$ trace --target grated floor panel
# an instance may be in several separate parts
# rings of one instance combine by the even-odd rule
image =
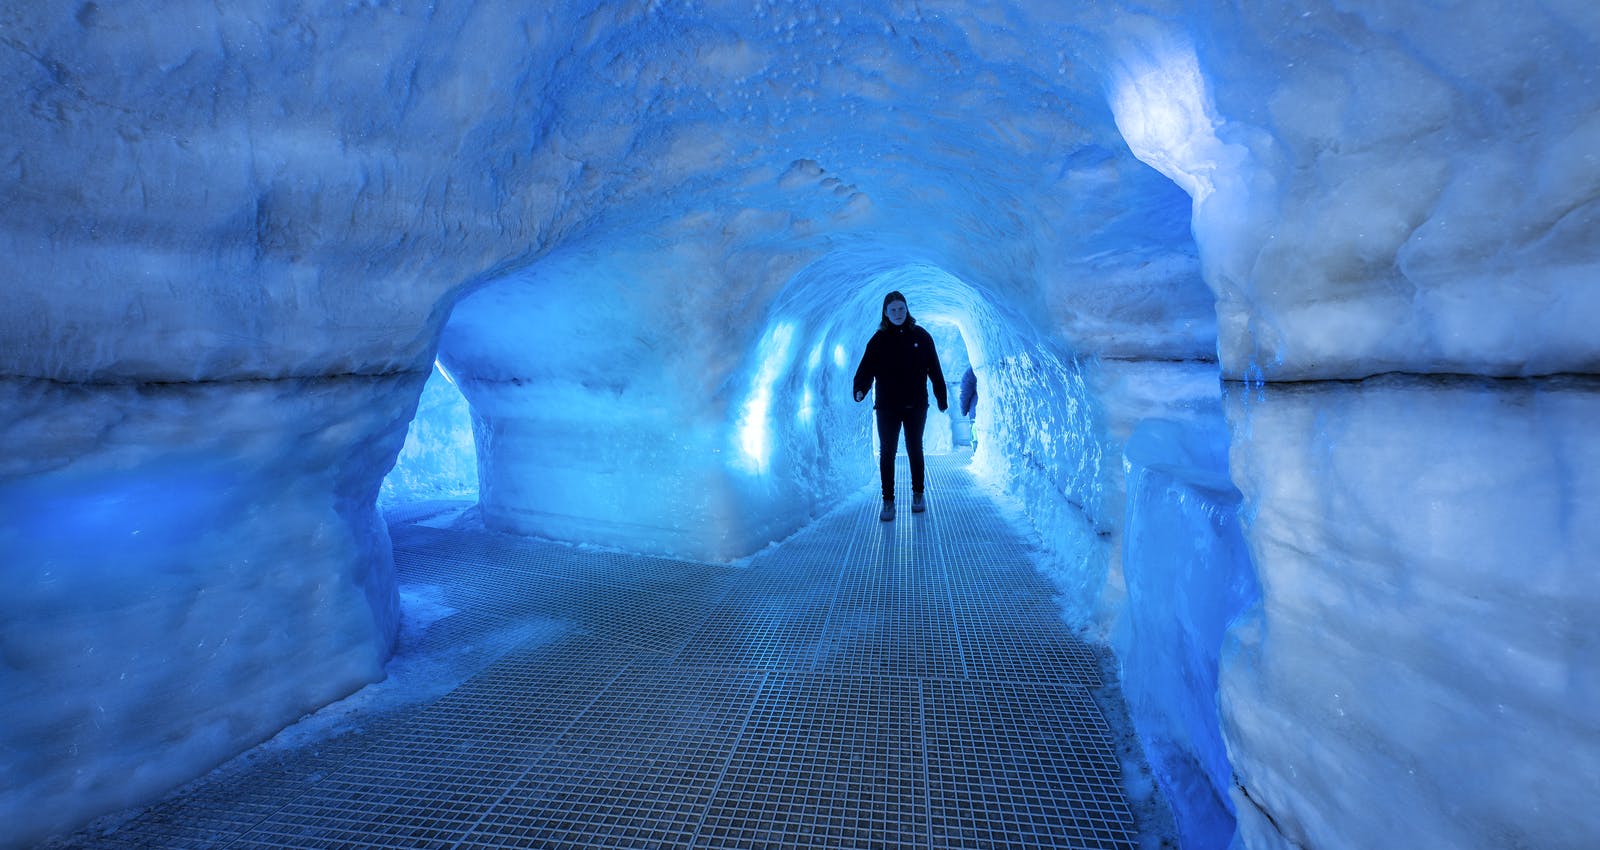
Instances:
[[[52,842],[50,848],[437,848],[441,850],[561,847],[672,848],[1131,848],[1139,844],[1107,726],[1086,688],[1101,684],[1095,654],[1061,622],[1054,586],[1034,568],[1029,550],[967,477],[964,454],[929,458],[927,513],[910,513],[909,475],[901,458],[898,519],[880,523],[876,494],[865,494],[740,567],[604,553],[501,535],[430,527],[421,521],[457,508],[438,502],[390,515],[401,588],[426,593],[447,612],[402,654],[474,665],[440,693],[350,718],[342,732],[299,747],[262,748],[112,828]]]

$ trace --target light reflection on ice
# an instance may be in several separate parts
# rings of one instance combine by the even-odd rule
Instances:
[[[1209,173],[1216,167],[1210,150],[1220,144],[1214,130],[1216,123],[1206,85],[1192,46],[1172,44],[1151,50],[1128,50],[1123,57],[1124,66],[1113,84],[1112,108],[1116,124],[1134,155],[1183,187],[1198,205],[1215,189]]]
[[[795,327],[793,322],[785,321],[775,325],[761,341],[758,356],[761,364],[752,385],[752,390],[739,419],[739,441],[747,471],[760,474],[766,471],[771,452],[771,427],[770,420],[775,384],[789,365]]]

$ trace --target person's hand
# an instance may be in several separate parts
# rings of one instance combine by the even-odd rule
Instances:
[[[940,403],[938,406],[939,411],[942,413],[947,412],[948,408],[948,403]]]
[[[859,403],[864,399],[865,393],[857,390],[854,394],[854,400]]]

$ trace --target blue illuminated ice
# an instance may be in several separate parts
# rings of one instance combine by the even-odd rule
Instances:
[[[69,387],[40,381],[0,381],[1,437],[14,450],[0,484],[0,540],[7,584],[0,627],[0,768],[0,815],[17,830],[5,840],[19,842],[122,806],[146,803],[154,790],[175,786],[237,752],[241,743],[263,740],[306,711],[381,678],[400,614],[388,534],[375,508],[378,478],[398,450],[419,382],[408,376],[198,385]]]
[[[0,564],[0,757],[2,841],[18,845],[161,792],[381,674],[400,603],[378,500],[475,496],[486,527],[638,552],[736,562],[874,484],[871,418],[846,385],[887,289],[900,289],[951,359],[971,362],[984,393],[973,470],[1030,525],[1068,617],[1089,636],[1152,635],[1121,646],[1129,689],[1203,769],[1205,795],[1169,788],[1184,824],[1228,792],[1245,847],[1592,847],[1600,833],[1592,711],[1599,654],[1581,627],[1597,604],[1596,318],[1600,316],[1600,6],[1586,0],[1257,4],[1151,3],[513,3],[491,0],[414,9],[399,3],[326,4],[283,20],[274,4],[23,3],[0,14],[0,76],[14,106],[0,125]],[[1210,693],[1219,587],[1241,576],[1235,543],[1193,529],[1227,501],[1155,498],[1147,419],[1211,435],[1227,421],[1227,471],[1262,605],[1224,634]],[[1193,642],[1150,626],[1186,611],[1206,614]],[[1219,764],[1204,709],[1214,699],[1228,765]],[[1191,691],[1161,678],[1181,667]]]
[[[1227,476],[1228,433],[1219,411],[1216,417],[1200,424],[1161,419],[1144,419],[1126,445],[1128,505],[1123,540],[1122,574],[1127,588],[1127,613],[1114,640],[1122,666],[1123,688],[1133,718],[1159,782],[1178,804],[1173,807],[1184,847],[1226,847],[1234,834],[1233,778],[1218,714],[1218,675],[1229,628],[1259,597],[1255,571],[1238,522],[1240,495]]]
[[[1427,828],[1419,842],[1441,847],[1494,847],[1513,830],[1540,847],[1580,848],[1592,845],[1600,830],[1585,808],[1600,790],[1600,723],[1589,708],[1600,695],[1600,638],[1585,624],[1600,601],[1595,569],[1600,539],[1600,440],[1590,423],[1600,414],[1600,380],[1560,376],[1533,382],[1389,376],[1364,383],[1318,382],[1259,391],[1230,391],[1231,477],[1243,494],[1241,520],[1263,592],[1260,609],[1231,633],[1221,666],[1219,703],[1236,785],[1240,832],[1247,846],[1275,846],[1282,835],[1302,845],[1380,846],[1396,833]]]

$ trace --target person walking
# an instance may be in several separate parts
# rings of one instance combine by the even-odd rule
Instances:
[[[962,415],[970,419],[975,418],[977,395],[976,380],[974,370],[970,365],[965,371],[961,381],[960,396],[960,411]]]
[[[974,368],[969,365],[962,378],[960,386],[959,403],[960,412],[966,419],[967,438],[966,443],[976,450],[975,418],[977,399],[977,388]]]
[[[854,378],[854,398],[859,404],[876,385],[875,410],[880,446],[879,464],[883,503],[880,519],[887,522],[895,518],[895,457],[902,427],[910,467],[914,514],[926,510],[924,495],[925,469],[922,440],[928,412],[928,385],[931,380],[939,411],[948,410],[947,388],[932,336],[910,316],[905,296],[893,290],[884,297],[879,327],[867,344]]]

